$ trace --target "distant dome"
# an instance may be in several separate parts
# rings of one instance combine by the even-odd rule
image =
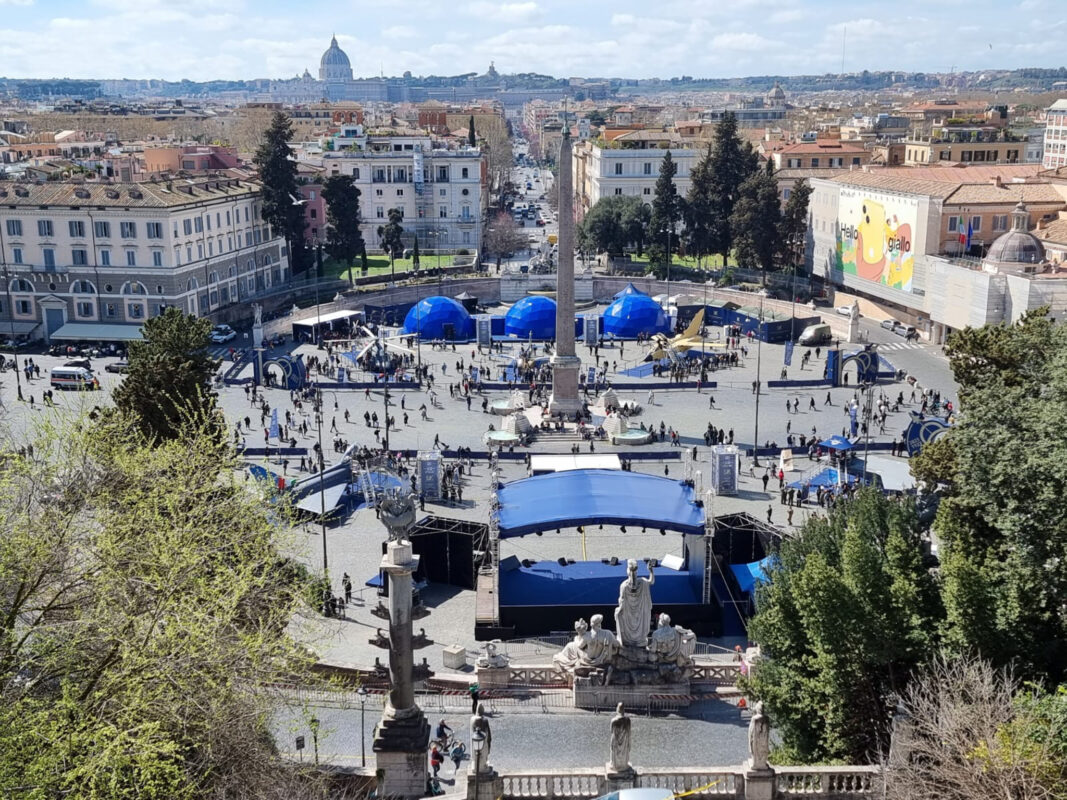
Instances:
[[[440,296],[433,296],[420,300],[406,315],[404,323],[405,334],[420,333],[423,339],[438,339],[447,338],[445,326],[451,326],[451,335],[455,340],[466,341],[474,335],[474,321],[461,303],[453,299]]]
[[[1020,201],[1012,212],[1012,226],[1010,231],[997,238],[988,250],[984,263],[993,268],[1012,265],[1041,263],[1045,258],[1045,249],[1041,241],[1029,231],[1029,213],[1025,205]]]
[[[552,299],[541,296],[528,296],[516,303],[505,315],[505,334],[525,338],[544,340],[555,338],[556,303]]]
[[[774,86],[765,96],[766,101],[772,104],[779,104],[784,103],[786,96],[779,83],[775,82]]]
[[[335,36],[331,40],[330,46],[324,53],[320,61],[319,79],[327,82],[352,81],[351,65],[348,57],[344,51],[340,49]]]
[[[640,334],[648,334],[666,332],[669,326],[664,309],[654,300],[641,292],[635,291],[631,293],[622,293],[605,311],[602,318],[602,326],[605,333],[624,338],[633,338]]]

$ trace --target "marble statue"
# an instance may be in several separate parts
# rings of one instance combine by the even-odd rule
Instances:
[[[849,316],[851,320],[857,320],[860,316],[860,309],[858,305],[858,301],[855,301],[850,308],[850,314]]]
[[[580,662],[582,666],[591,667],[598,667],[610,664],[611,660],[618,648],[618,643],[615,636],[602,628],[603,615],[597,614],[590,618],[591,629],[588,637],[579,647],[583,652]]]
[[[483,645],[485,652],[479,655],[476,661],[476,666],[484,668],[503,668],[508,666],[509,661],[506,655],[497,652],[500,640],[486,641]]]
[[[415,506],[413,494],[397,489],[388,489],[379,501],[381,522],[386,526],[390,540],[402,539],[415,522]]]
[[[637,577],[637,561],[631,558],[627,563],[627,578],[621,583],[618,606],[615,612],[616,635],[621,646],[642,648],[647,647],[652,609],[651,587],[654,582],[654,573],[650,564],[648,579]]]
[[[589,626],[583,618],[574,622],[575,638],[566,644],[562,650],[553,657],[553,663],[563,671],[572,671],[579,664],[583,655],[583,645],[590,639]]]
[[[492,737],[489,720],[484,716],[484,706],[479,704],[475,714],[471,716],[469,728],[472,738],[475,732],[480,731],[484,736],[484,744],[481,751],[479,763],[475,766],[478,772],[485,772],[488,768]]]
[[[254,315],[254,326],[258,327],[262,326],[262,316],[263,306],[258,303],[253,303],[252,308]]]
[[[617,704],[617,711],[611,722],[610,755],[607,770],[609,774],[616,775],[629,772],[633,769],[630,762],[631,738],[631,719],[626,716],[623,703]]]
[[[695,647],[696,637],[694,631],[678,626],[672,626],[670,616],[662,612],[658,618],[658,627],[652,634],[649,648],[660,663],[665,663],[680,667],[689,666],[692,662],[692,654]]]
[[[749,723],[748,737],[749,757],[747,765],[752,770],[768,770],[768,761],[770,749],[770,725],[768,717],[764,713],[762,701],[755,704]]]

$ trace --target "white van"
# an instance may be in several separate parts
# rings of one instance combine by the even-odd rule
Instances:
[[[83,367],[69,367],[53,367],[50,374],[50,383],[53,388],[64,389],[90,390],[99,388],[99,381],[90,370]]]
[[[830,326],[825,324],[807,326],[800,335],[798,339],[798,344],[806,346],[812,346],[822,344],[831,341],[832,337],[832,331]]]

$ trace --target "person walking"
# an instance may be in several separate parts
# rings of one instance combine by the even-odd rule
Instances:
[[[765,472],[762,477],[763,489],[766,493],[768,487],[769,479],[769,475]]]
[[[472,709],[472,714],[477,713],[479,702],[480,693],[478,684],[471,683],[468,690],[471,699]]]
[[[344,572],[342,580],[342,585],[346,604],[351,604],[352,600],[352,582],[350,577],[347,572]]]
[[[767,522],[772,523],[773,506],[769,504],[767,510]]]

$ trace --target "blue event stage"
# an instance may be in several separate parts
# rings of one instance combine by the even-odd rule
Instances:
[[[673,622],[693,629],[703,637],[722,634],[726,605],[732,616],[743,593],[727,563],[761,558],[766,554],[753,529],[745,529],[742,539],[737,539],[736,523],[709,525],[703,504],[689,482],[619,470],[571,470],[522,479],[498,486],[490,521],[491,550],[497,552],[506,539],[569,529],[580,536],[579,528],[602,524],[620,527],[618,558],[603,561],[521,560],[512,554],[492,566],[496,574],[479,575],[475,635],[480,640],[540,635],[554,631],[571,630],[576,619],[603,613],[606,627],[614,629],[613,615],[622,582],[626,579],[626,558],[647,555],[628,551],[625,540],[627,529],[682,534],[682,555],[671,565],[654,567],[655,581],[651,589],[654,615],[669,613]],[[648,566],[639,560],[639,576],[648,577]]]

